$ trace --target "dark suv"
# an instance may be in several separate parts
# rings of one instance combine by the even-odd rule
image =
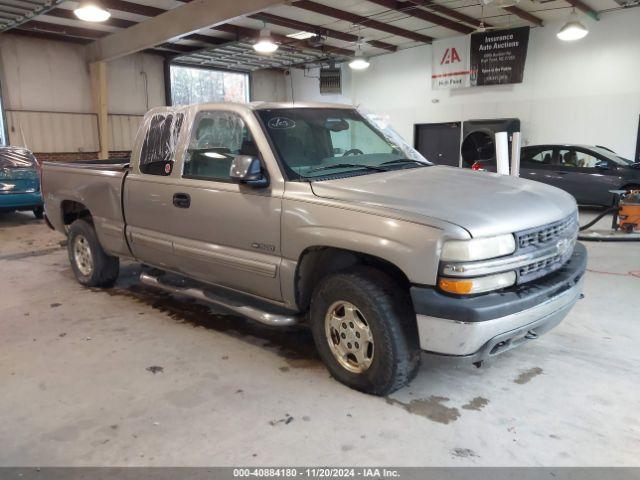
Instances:
[[[568,145],[537,145],[522,148],[521,157],[520,174],[522,178],[539,181],[562,189],[573,195],[578,203],[584,205],[610,205],[613,199],[612,190],[635,188],[640,189],[640,163],[625,159],[606,148],[598,146]],[[471,168],[476,170],[496,171],[495,159],[476,161]]]

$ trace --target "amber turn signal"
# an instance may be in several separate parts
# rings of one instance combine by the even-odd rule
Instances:
[[[460,280],[444,278],[439,279],[439,287],[444,291],[449,293],[460,294],[468,294],[472,291],[473,287],[473,281],[469,280]]]

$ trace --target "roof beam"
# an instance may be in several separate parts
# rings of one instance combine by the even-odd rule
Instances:
[[[319,51],[325,53],[333,53],[345,56],[352,56],[356,53],[351,50],[325,45],[318,47],[314,47],[303,41],[292,39],[283,35],[277,34],[272,32],[271,35],[274,40],[283,44],[293,46],[303,50],[308,50]],[[254,40],[259,37],[260,31],[255,29],[229,24],[223,24],[211,28],[215,30],[221,31],[235,35],[237,39],[245,38],[247,39]]]
[[[314,2],[310,0],[300,0],[293,3],[292,6],[328,16],[341,20],[347,21],[366,28],[370,28],[406,38],[415,41],[423,43],[431,43],[433,38],[423,34],[401,28],[366,17],[332,7]]]
[[[410,2],[394,0],[368,0],[371,2],[376,4],[405,14],[449,29],[464,34],[468,34],[474,31],[474,29],[466,25],[457,22],[450,19],[421,9]]]
[[[279,16],[264,12],[261,12],[250,16],[252,18],[276,25],[318,34],[337,39],[349,42],[357,42],[359,39],[357,35],[335,30],[320,26],[314,25],[308,23]],[[372,40],[365,42],[376,48],[384,49],[390,51],[397,51],[397,46],[380,41]]]
[[[431,0],[409,0],[407,1],[417,6],[423,6],[433,11],[447,16],[476,27],[480,27],[482,22],[481,20],[464,14],[445,6],[436,3]],[[484,26],[487,27],[493,26],[484,21]]]
[[[515,15],[537,26],[543,26],[543,20],[536,16],[516,6],[510,6],[508,7],[501,7],[506,11]]]
[[[179,38],[182,40],[191,40],[213,45],[218,45],[226,42],[225,39],[218,38],[200,34],[192,34]],[[113,16],[100,24],[121,28],[128,28],[139,23],[139,22],[116,18]],[[59,8],[55,8],[47,13],[46,15],[73,20],[78,20],[74,13],[70,10]]]
[[[88,46],[88,58],[90,62],[111,60],[155,46],[207,27],[218,25],[238,17],[254,13],[273,5],[279,4],[283,0],[238,0],[222,2],[218,0],[197,0],[160,14],[146,21],[100,39]]]
[[[116,18],[112,16],[105,21],[104,21],[99,24],[121,28],[127,28],[131,26],[135,25],[139,22]],[[71,10],[59,8],[55,8],[46,13],[47,16],[50,16],[72,20],[78,20],[75,14]]]
[[[38,21],[30,21],[20,26],[20,29],[37,32],[45,32],[65,35],[73,37],[79,37],[93,39],[99,39],[110,34],[110,32],[84,28],[44,22]]]
[[[580,0],[566,0],[570,5],[586,14],[596,21],[599,20],[599,12],[593,9],[586,4]]]
[[[122,0],[102,0],[103,5],[108,9],[144,16],[153,17],[157,16],[165,12],[166,10],[159,8]]]
[[[72,37],[59,33],[47,32],[29,29],[25,28],[24,24],[19,27],[13,29],[7,33],[30,37],[49,40],[60,41],[84,45],[89,43],[93,40],[77,37]]]

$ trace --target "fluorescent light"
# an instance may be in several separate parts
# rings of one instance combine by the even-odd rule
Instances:
[[[574,10],[568,22],[560,29],[556,36],[561,40],[566,41],[574,41],[583,38],[588,34],[588,30],[585,25],[580,22]]]
[[[294,33],[285,35],[287,36],[287,37],[299,40],[304,40],[316,36],[316,34],[305,31],[301,31]]]
[[[110,18],[111,15],[109,11],[105,9],[100,1],[96,0],[82,1],[74,11],[74,14],[81,20],[89,22],[103,22]]]
[[[259,53],[269,54],[274,52],[278,49],[278,45],[274,42],[268,29],[262,29],[260,32],[260,36],[257,42],[253,46],[254,50]]]

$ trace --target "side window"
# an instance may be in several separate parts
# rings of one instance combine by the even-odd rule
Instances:
[[[370,128],[361,121],[357,120],[343,120],[344,126],[342,127],[336,122],[336,127],[331,128],[332,118],[327,118],[326,123],[330,128],[329,129],[334,155],[341,155],[350,150],[364,154],[371,153],[392,153],[393,148]]]
[[[542,150],[525,150],[522,160],[523,163],[527,163],[533,166],[540,165],[551,165],[553,157],[553,149],[546,149]]]
[[[141,149],[140,162],[140,168],[141,172],[146,174],[166,176],[170,174],[173,168],[176,146],[184,116],[180,113],[177,114],[171,113],[169,114],[159,114],[155,115],[151,118],[149,127]]]
[[[234,113],[221,111],[217,112],[212,111],[201,113],[197,116],[191,136],[183,171],[183,177],[188,178],[230,182],[230,168],[234,157],[240,155],[258,156],[259,153],[249,130],[244,123],[240,116]]]
[[[596,168],[596,165],[601,165],[608,162],[597,157],[589,153],[583,151],[571,149],[560,149],[559,162],[562,167],[576,168],[589,168],[591,169]]]

